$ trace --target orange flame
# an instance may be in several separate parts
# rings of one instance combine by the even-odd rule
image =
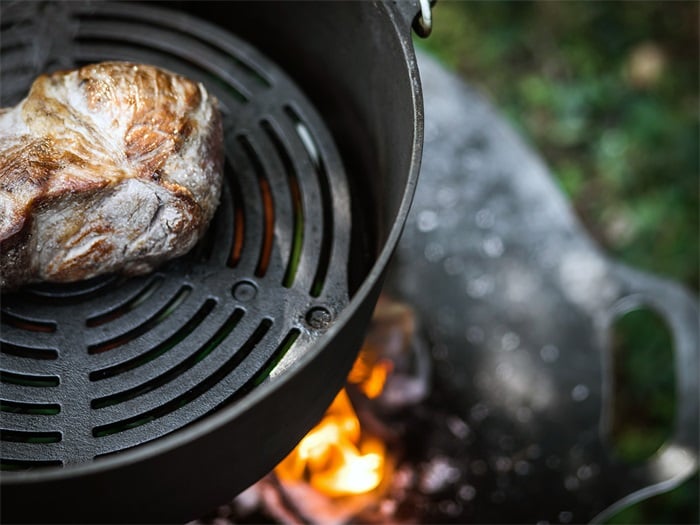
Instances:
[[[384,442],[362,431],[360,423],[346,390],[342,388],[320,422],[304,437],[290,454],[275,468],[275,472],[281,481],[305,481],[320,492],[332,497],[337,497],[367,493],[378,487],[383,479],[386,452]],[[381,394],[387,375],[391,369],[391,363],[383,360],[372,362],[365,351],[356,361],[348,378],[349,382],[357,384],[358,388],[370,399]]]

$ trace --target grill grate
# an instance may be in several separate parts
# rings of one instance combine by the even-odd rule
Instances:
[[[2,469],[13,470],[81,463],[143,444],[175,431],[240,398],[263,381],[274,380],[315,342],[348,301],[347,266],[349,258],[351,213],[348,181],[332,139],[312,105],[280,69],[241,40],[203,21],[158,7],[131,4],[81,3],[48,4],[25,2],[3,6],[0,60],[2,67],[2,106],[14,105],[24,97],[33,79],[42,72],[105,60],[128,60],[159,65],[204,83],[219,100],[224,118],[226,149],[225,180],[221,204],[205,237],[190,254],[170,262],[152,275],[134,278],[107,276],[68,285],[39,284],[2,297],[1,353]]]

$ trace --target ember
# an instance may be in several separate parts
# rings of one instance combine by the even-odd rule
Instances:
[[[377,305],[370,330],[363,347],[348,376],[346,386],[339,392],[321,420],[276,467],[271,473],[235,499],[232,505],[220,508],[217,516],[210,519],[216,522],[224,517],[234,523],[272,517],[277,523],[288,524],[306,523],[341,524],[365,516],[364,521],[374,521],[394,515],[398,507],[396,491],[407,474],[394,470],[399,456],[398,436],[382,419],[381,412],[387,414],[419,401],[427,391],[426,373],[417,379],[403,373],[407,362],[411,362],[409,346],[415,343],[415,323],[412,308],[382,296]]]
[[[340,391],[320,422],[303,438],[295,448],[273,471],[285,490],[297,490],[300,483],[307,484],[321,495],[331,498],[351,497],[377,491],[385,477],[388,466],[385,439],[368,429],[368,425],[362,423],[349,393],[349,388],[354,392],[355,404],[379,397],[384,389],[387,378],[393,368],[392,361],[384,357],[378,345],[367,342],[361,351],[348,376],[347,387]],[[382,312],[388,301],[381,301],[377,312]],[[375,314],[375,327],[382,317]]]
[[[310,431],[287,457],[273,470],[283,484],[303,480],[307,481],[316,490],[333,497],[369,492],[378,486],[382,480],[384,467],[385,447],[381,440],[363,432],[360,426],[360,422],[344,388],[336,397],[319,424]]]

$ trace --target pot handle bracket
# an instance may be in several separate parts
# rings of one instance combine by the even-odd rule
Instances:
[[[606,314],[603,332],[607,340],[604,347],[610,349],[612,323],[624,314],[639,308],[648,308],[658,313],[665,319],[674,343],[674,367],[676,387],[676,411],[671,436],[647,462],[638,465],[616,464],[624,481],[620,486],[619,499],[595,518],[593,523],[600,523],[615,512],[633,503],[677,487],[697,470],[700,443],[698,378],[700,373],[699,357],[700,351],[700,316],[697,299],[680,284],[617,263],[610,263],[610,270],[615,279],[623,288],[623,293]],[[610,424],[611,398],[608,394],[603,423]],[[609,367],[612,356],[607,355]]]
[[[430,34],[432,30],[432,8],[437,0],[398,0],[394,3],[407,22],[413,29],[418,36],[422,38],[427,38]]]

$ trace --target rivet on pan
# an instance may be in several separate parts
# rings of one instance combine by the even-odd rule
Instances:
[[[314,307],[309,310],[306,316],[306,320],[309,325],[310,326],[315,329],[323,329],[327,328],[330,324],[332,320],[332,316],[329,310],[324,307]]]
[[[257,288],[253,282],[247,281],[241,281],[234,286],[232,292],[235,299],[241,302],[246,302],[250,301],[255,298],[257,292]]]

